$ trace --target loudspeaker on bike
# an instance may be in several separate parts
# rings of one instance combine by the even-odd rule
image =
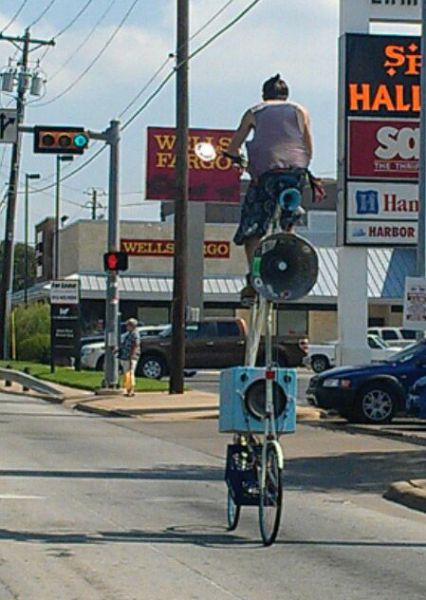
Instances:
[[[260,243],[255,253],[252,265],[252,283],[258,294],[274,302],[297,300],[307,295],[315,285],[318,275],[318,256],[314,247],[306,240],[292,233],[279,233],[264,238]]]
[[[235,367],[221,372],[220,385],[220,404],[219,431],[223,433],[230,432],[242,432],[260,433],[264,431],[263,417],[266,399],[266,390],[265,367]],[[275,420],[277,433],[294,433],[296,426],[296,399],[297,379],[296,370],[277,368],[275,372],[275,379],[273,383],[274,394]]]

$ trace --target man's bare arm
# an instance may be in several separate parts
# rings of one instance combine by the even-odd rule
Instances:
[[[255,121],[254,116],[251,110],[248,110],[244,115],[239,126],[237,130],[234,134],[231,140],[230,144],[226,150],[230,155],[235,156],[239,155],[240,148],[244,142],[247,138],[250,132],[255,126]]]

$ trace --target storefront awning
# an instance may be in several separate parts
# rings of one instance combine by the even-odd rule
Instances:
[[[368,250],[368,287],[370,300],[399,304],[403,297],[405,277],[415,275],[416,252],[412,249],[387,249],[376,248]],[[120,279],[120,296],[122,300],[143,301],[170,301],[172,296],[173,282],[172,277],[161,274],[149,275],[136,273],[123,275]],[[338,288],[338,250],[334,248],[319,248],[319,276],[316,284],[307,299],[303,299],[298,303],[319,303],[328,304],[337,302]],[[239,303],[239,291],[245,284],[245,277],[237,275],[220,277],[204,277],[204,298],[206,302],[231,303]],[[106,274],[94,273],[75,273],[66,278],[79,278],[81,283],[81,296],[83,300],[104,300],[106,291]],[[35,285],[29,292],[30,299],[40,299],[49,295],[49,283]],[[17,292],[13,298],[15,304],[23,301],[23,292]]]

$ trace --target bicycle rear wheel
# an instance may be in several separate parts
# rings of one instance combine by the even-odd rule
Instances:
[[[266,455],[266,464],[262,464],[261,481],[265,484],[260,488],[259,519],[260,529],[263,542],[266,547],[273,544],[277,536],[279,529],[282,510],[282,471],[277,449],[275,444],[268,444]]]
[[[241,506],[236,504],[229,490],[228,489],[227,500],[227,511],[228,531],[234,531],[238,525],[240,514]]]

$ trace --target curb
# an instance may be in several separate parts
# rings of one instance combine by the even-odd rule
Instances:
[[[73,409],[83,412],[103,416],[111,416],[125,418],[142,418],[147,417],[148,419],[156,416],[167,415],[171,417],[185,416],[185,413],[191,413],[191,420],[206,419],[217,419],[219,415],[219,410],[217,406],[189,407],[181,407],[147,408],[146,412],[142,412],[138,415],[129,413],[125,410],[117,409],[109,409],[91,405],[92,399],[85,402],[78,402],[73,405]],[[297,407],[296,412],[296,416],[297,422],[306,422],[315,421],[326,418],[326,413],[320,409],[315,409],[307,407]],[[203,415],[203,413],[214,412],[214,414]],[[195,416],[194,417],[194,413],[199,413]]]
[[[409,480],[405,481],[395,482],[390,485],[388,489],[383,495],[384,498],[412,509],[426,513],[426,480]]]
[[[361,434],[376,437],[381,437],[394,440],[394,441],[421,446],[426,446],[426,439],[410,433],[405,433],[397,431],[391,431],[371,427],[371,428],[343,421],[336,421],[331,417],[325,413],[318,426],[343,433],[354,434]]]

